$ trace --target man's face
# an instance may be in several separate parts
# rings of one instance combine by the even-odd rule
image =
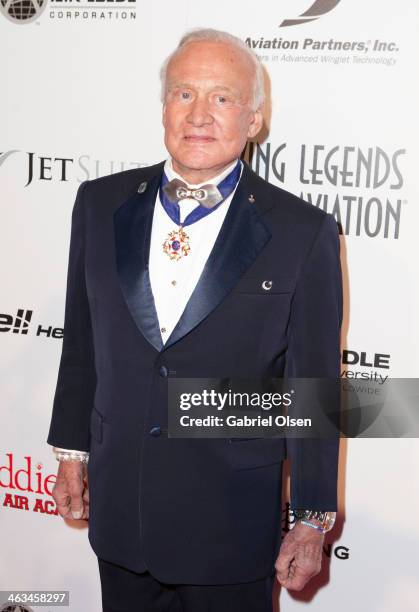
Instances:
[[[174,169],[190,182],[196,183],[212,178],[242,153],[247,139],[256,135],[262,126],[262,112],[252,110],[254,66],[244,53],[227,43],[211,41],[198,41],[187,44],[170,62],[167,69],[166,94],[163,110],[163,124],[165,128],[165,145],[172,157]]]

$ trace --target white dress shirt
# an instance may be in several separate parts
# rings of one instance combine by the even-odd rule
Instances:
[[[168,215],[162,205],[158,194],[156,199],[152,225],[149,260],[150,281],[162,338],[164,345],[177,323],[197,283],[213,247],[237,186],[233,191],[217,209],[194,223],[183,228],[189,238],[190,252],[178,260],[173,260],[163,251],[163,244],[170,232],[179,229]],[[198,204],[196,200],[189,198],[179,201],[181,223]],[[224,171],[213,178],[196,185],[188,185],[193,188],[198,188],[206,183],[219,184],[235,167],[238,160],[234,160]],[[174,171],[171,160],[166,160],[164,170],[169,181],[175,178],[184,179]]]

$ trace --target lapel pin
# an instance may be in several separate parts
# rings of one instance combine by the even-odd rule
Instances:
[[[248,199],[249,202],[253,204],[255,202],[255,198],[254,198],[253,194],[250,194],[249,198]]]
[[[147,182],[142,182],[139,186],[137,191],[141,194],[144,193],[147,187]]]
[[[264,280],[262,283],[262,287],[265,291],[269,291],[272,287],[273,286],[273,282],[269,280]]]

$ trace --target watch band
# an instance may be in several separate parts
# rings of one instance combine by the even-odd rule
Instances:
[[[305,525],[315,529],[323,533],[330,531],[334,525],[336,517],[336,512],[332,511],[317,511],[309,510],[295,509],[293,512],[296,519],[298,521]]]
[[[85,451],[74,450],[58,448],[57,447],[53,447],[56,457],[57,461],[78,461],[87,464],[89,459],[89,453]]]

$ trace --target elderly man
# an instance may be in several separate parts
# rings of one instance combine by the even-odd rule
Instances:
[[[339,343],[342,305],[337,225],[331,216],[262,180],[239,160],[247,139],[256,136],[262,126],[263,73],[256,57],[239,39],[218,30],[197,30],[185,36],[162,69],[163,119],[168,160],[151,167],[126,171],[81,184],[73,210],[65,318],[65,333],[49,438],[60,462],[53,496],[63,518],[89,519],[89,539],[99,561],[104,611],[263,612],[271,610],[273,576],[288,589],[300,589],[320,570],[324,532],[333,524],[336,499],[338,440],[287,439],[184,439],[168,437],[167,392],[170,377],[338,377],[340,360]],[[281,543],[281,463],[287,455],[291,460],[291,502],[299,520]]]

